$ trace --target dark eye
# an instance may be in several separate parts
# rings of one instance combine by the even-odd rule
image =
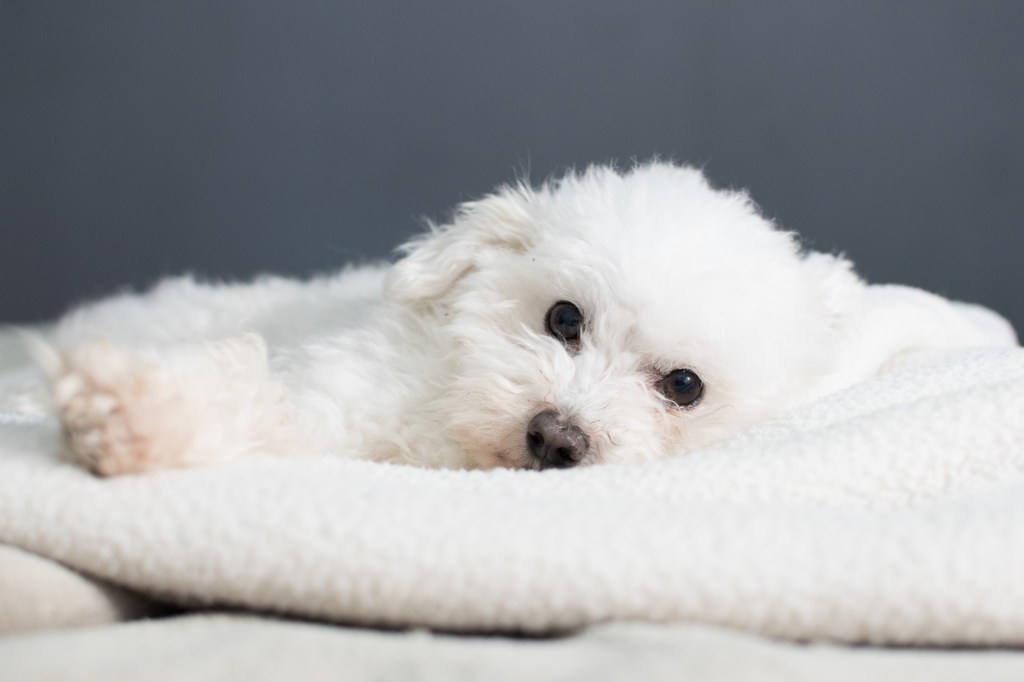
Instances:
[[[571,349],[578,349],[583,323],[583,315],[577,306],[567,301],[561,301],[554,304],[549,310],[546,316],[546,328],[549,333]]]
[[[679,369],[670,373],[663,378],[660,385],[661,392],[671,401],[682,407],[694,405],[701,397],[703,393],[703,382],[696,373],[687,369]]]

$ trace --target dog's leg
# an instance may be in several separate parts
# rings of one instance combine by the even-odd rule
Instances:
[[[266,346],[257,335],[245,335],[212,342],[156,349],[136,349],[97,343],[86,344],[55,358],[51,368],[53,397],[63,425],[68,451],[74,461],[104,476],[138,473],[231,460],[251,451],[279,454],[289,445],[298,445],[294,411],[284,387],[269,375]]]

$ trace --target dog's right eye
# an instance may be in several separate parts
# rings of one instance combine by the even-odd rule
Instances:
[[[688,407],[696,405],[703,395],[704,387],[702,380],[696,373],[688,369],[675,370],[664,377],[661,382],[660,389],[664,396],[680,407]]]
[[[564,301],[559,301],[550,308],[546,316],[546,328],[549,334],[560,340],[568,348],[573,351],[578,350],[583,326],[583,315],[577,306],[570,302]]]

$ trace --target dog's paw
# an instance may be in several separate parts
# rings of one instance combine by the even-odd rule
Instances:
[[[89,344],[62,355],[53,375],[52,393],[63,427],[68,453],[75,462],[100,475],[107,476],[139,473],[184,465],[183,458],[190,448],[193,433],[187,419],[180,388],[157,363],[128,350],[104,344]]]

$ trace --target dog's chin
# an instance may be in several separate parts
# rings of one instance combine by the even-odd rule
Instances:
[[[547,470],[551,468],[560,468],[564,469],[586,467],[593,465],[598,461],[595,455],[589,455],[579,462],[567,467],[544,467],[538,459],[528,454],[510,452],[506,450],[496,450],[487,455],[477,456],[475,464],[480,470],[508,469],[536,471]]]
[[[540,470],[540,463],[534,458],[522,453],[516,453],[505,450],[494,450],[488,453],[476,455],[476,463],[477,467],[484,470],[503,469],[530,470]]]

